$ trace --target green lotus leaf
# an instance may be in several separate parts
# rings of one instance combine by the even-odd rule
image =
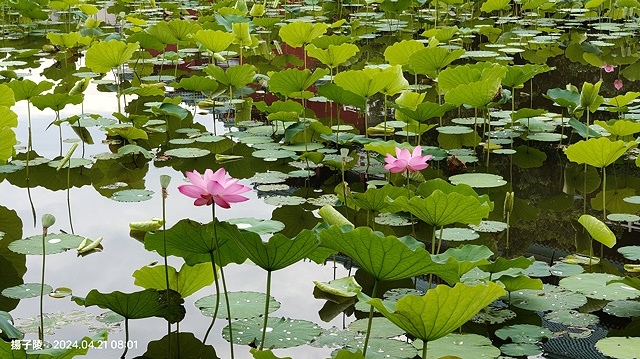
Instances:
[[[184,258],[187,264],[192,265],[203,262],[210,262],[212,253],[218,249],[213,236],[213,230],[214,222],[205,225],[188,219],[183,219],[166,231],[166,255],[174,255]],[[216,225],[216,231],[222,259],[222,263],[219,263],[216,258],[216,265],[223,266],[232,262],[237,263],[241,263],[245,261],[246,257],[240,249],[235,245],[235,241],[230,239],[234,236],[238,236],[242,237],[244,235],[234,226],[225,222],[218,222]],[[147,250],[152,250],[157,251],[161,255],[165,254],[163,236],[164,231],[158,231],[154,233],[148,233],[145,237],[144,243]]]
[[[627,105],[640,96],[640,92],[630,91],[624,94],[616,96],[605,100],[605,104],[612,106],[617,109],[624,109]],[[639,130],[635,132],[640,132]]]
[[[622,247],[618,248],[618,252],[622,254],[626,259],[633,260],[635,261],[640,260],[640,246],[624,246],[626,247]]]
[[[587,303],[587,299],[583,294],[573,292],[551,285],[544,285],[542,290],[535,290],[527,289],[510,293],[511,304],[519,308],[531,311],[543,311],[570,309],[576,309]]]
[[[449,103],[445,103],[441,105],[431,102],[424,102],[419,104],[413,109],[401,106],[397,106],[396,118],[401,121],[405,121],[409,119],[422,123],[432,118],[441,117],[446,113],[457,107],[453,104]]]
[[[482,63],[477,63],[472,65],[468,64],[454,67],[449,66],[440,73],[438,77],[438,87],[441,92],[446,92],[460,85],[472,83],[480,80],[482,75],[482,71],[490,66],[487,62]]]
[[[485,173],[467,173],[451,176],[449,179],[450,182],[455,185],[462,184],[466,184],[474,188],[490,188],[504,186],[507,182],[502,177],[497,175]]]
[[[427,75],[432,78],[438,77],[438,72],[454,61],[460,58],[466,51],[461,49],[450,51],[447,49],[440,47],[428,47],[413,52],[408,58],[408,64],[411,70],[418,74],[422,74]]]
[[[448,91],[444,97],[446,102],[449,102],[458,106],[465,104],[475,108],[484,108],[491,103],[499,89],[501,78],[488,80],[478,81],[460,85]]]
[[[612,248],[616,243],[616,236],[609,228],[606,224],[594,217],[586,214],[581,216],[578,220],[579,223],[582,224],[592,237],[597,241],[601,243],[610,248]]]
[[[481,202],[476,198],[472,196],[467,196],[454,192],[446,194],[440,190],[435,190],[429,197],[425,198],[413,197],[409,200],[405,197],[400,197],[391,201],[395,208],[405,211],[410,212],[419,219],[428,224],[439,227],[456,223],[473,224],[479,224],[481,220],[487,216],[490,211],[490,206],[485,202]]]
[[[293,347],[306,344],[310,342],[321,333],[322,328],[315,324],[309,321],[285,318],[279,318],[269,317],[267,323],[267,329],[264,347],[267,348],[272,347],[276,349]],[[260,346],[260,339],[262,335],[263,324],[263,318],[251,318],[246,320],[235,322],[232,327],[235,344],[247,345],[252,342]],[[225,326],[222,333],[224,339],[229,340],[229,327]]]
[[[289,266],[305,258],[317,249],[319,242],[316,234],[308,230],[304,230],[292,240],[281,234],[275,234],[265,244],[259,235],[252,233],[245,233],[242,237],[236,236],[233,237],[237,245],[253,263],[268,271],[276,271]]]
[[[532,257],[528,258],[522,256],[515,258],[511,259],[507,259],[502,257],[498,257],[493,263],[488,264],[479,266],[479,269],[491,273],[496,273],[501,272],[507,270],[511,268],[519,268],[524,269],[529,267],[536,259]]]
[[[325,49],[319,48],[312,44],[305,47],[309,56],[315,58],[328,67],[332,69],[344,63],[359,52],[358,46],[350,43],[345,43],[338,45],[330,45]]]
[[[258,292],[244,291],[238,292],[228,292],[228,294],[233,319],[241,319],[261,317],[264,313],[266,294]],[[219,302],[216,294],[212,294],[201,298],[195,301],[194,305],[201,311],[204,316],[212,317],[216,311],[216,304],[218,307],[216,318],[228,318],[226,307],[222,303],[223,296]],[[269,313],[274,312],[280,308],[281,303],[277,301],[271,296],[269,296]]]
[[[609,302],[603,309],[603,312],[612,315],[619,317],[636,317],[640,316],[640,302],[633,300],[617,300]]]
[[[171,289],[179,293],[184,298],[213,283],[214,279],[210,263],[200,263],[193,266],[183,264],[179,271],[170,266],[168,267],[169,281],[170,290]],[[157,289],[159,290],[166,289],[165,267],[162,265],[151,267],[146,266],[135,271],[132,276],[135,278],[134,284],[146,289]]]
[[[111,199],[118,202],[139,202],[148,200],[152,199],[153,191],[149,190],[129,189],[131,190],[126,190],[118,191],[112,194]]]
[[[236,22],[232,24],[232,33],[234,37],[233,43],[242,46],[240,47],[249,46],[253,45],[253,40],[251,36],[250,31],[251,24],[248,22]]]
[[[92,38],[89,36],[82,36],[80,32],[76,32],[64,33],[63,34],[50,32],[45,37],[54,45],[58,45],[63,48],[68,49],[76,47],[80,45],[90,45]]]
[[[31,100],[34,106],[41,110],[49,108],[55,111],[60,111],[65,108],[67,104],[72,104],[76,105],[82,103],[83,99],[83,95],[74,95],[72,96],[66,93],[51,93],[42,95],[34,96]]]
[[[245,65],[241,65],[229,67],[226,72],[221,68],[214,65],[210,65],[204,68],[204,72],[211,76],[222,85],[225,89],[229,89],[231,87],[232,92],[244,86],[253,81],[253,77],[255,76],[255,66],[246,64]]]
[[[632,135],[636,133],[640,132],[640,123],[632,120],[617,119],[604,122],[606,121],[594,121],[594,124],[598,125],[604,128],[605,130],[613,135],[623,137]]]
[[[516,153],[512,157],[513,162],[518,166],[522,168],[536,168],[542,166],[543,162],[547,159],[547,154],[535,148],[523,145],[516,148]]]
[[[12,88],[5,84],[0,84],[0,106],[3,106],[10,107],[14,105],[16,100]]]
[[[452,333],[442,338],[427,343],[427,358],[432,359],[436,358],[443,359],[481,359],[496,358],[500,355],[500,350],[492,345],[491,340],[484,336],[476,334],[454,334]],[[424,344],[420,340],[416,340],[413,345],[419,348]]]
[[[414,40],[402,40],[391,45],[386,48],[384,52],[384,56],[386,61],[393,66],[398,65],[405,66],[409,64],[409,59],[412,54],[420,50],[424,49],[424,44],[418,41]]]
[[[48,294],[52,292],[53,288],[46,284],[43,286],[39,283],[25,283],[17,286],[6,288],[0,293],[7,298],[18,299],[24,299],[28,298],[39,297],[40,295],[41,288],[43,288],[43,293]]]
[[[138,43],[142,49],[152,49],[158,51],[163,51],[167,43],[161,42],[158,38],[147,32],[138,32],[133,34],[127,38],[127,42],[132,43]]]
[[[200,26],[197,22],[181,19],[174,19],[170,21],[160,21],[146,30],[165,44],[178,44],[181,42],[189,41],[192,35],[202,28]]]
[[[545,338],[549,338],[554,334],[548,329],[543,327],[527,324],[516,324],[496,330],[495,335],[504,340],[511,338],[512,341],[518,343],[529,343],[538,342]]]
[[[453,265],[447,264],[438,264],[433,262],[428,252],[424,249],[424,245],[414,239],[405,237],[403,241],[394,236],[384,237],[380,232],[375,232],[367,227],[359,227],[344,233],[339,227],[335,225],[319,232],[322,246],[341,252],[352,258],[362,268],[371,274],[378,280],[393,280],[407,278],[420,274],[433,273],[450,283],[456,283],[459,277],[450,271]]]
[[[576,327],[584,327],[598,323],[600,319],[596,315],[588,313],[582,313],[575,310],[562,310],[558,311],[555,311],[545,314],[544,317],[547,320],[554,323],[560,323],[564,325]]]
[[[99,73],[107,73],[112,69],[120,66],[130,60],[135,52],[139,49],[139,45],[135,43],[128,44],[124,42],[116,40],[112,40],[105,42],[98,42],[93,44],[87,51],[85,56],[86,66],[90,68],[93,71]]]
[[[272,74],[269,83],[270,90],[275,93],[279,93],[286,97],[301,97],[302,93],[315,84],[319,79],[328,74],[328,70],[319,68],[312,73],[309,69],[302,70],[295,68],[286,69]]]
[[[391,72],[384,72],[379,68],[366,68],[361,70],[350,70],[341,72],[334,77],[335,84],[359,96],[368,98],[385,89],[389,83],[393,81],[397,78],[395,73]]]
[[[471,241],[479,238],[479,234],[473,230],[469,228],[461,228],[456,227],[452,228],[444,228],[441,232],[440,230],[436,231],[435,235],[437,239],[441,239],[452,242],[461,241]]]
[[[536,278],[530,278],[526,275],[512,276],[508,275],[504,275],[497,279],[503,284],[505,288],[508,292],[512,292],[524,289],[543,290],[543,284],[541,280]]]
[[[417,350],[410,344],[402,340],[383,338],[370,338],[368,345],[366,359],[383,359],[392,357],[396,359],[411,359],[417,356]],[[354,350],[357,348],[362,348],[364,344],[364,338],[361,336],[357,336],[350,339],[345,343],[340,346],[348,350]],[[344,358],[363,358],[363,357],[359,350],[355,354],[345,355]]]
[[[54,233],[49,233],[45,238],[45,254],[54,254],[61,253],[70,249],[74,249],[78,247],[84,239],[84,237],[65,233],[56,234]],[[43,254],[42,241],[42,235],[38,235],[11,242],[8,246],[9,250],[16,253],[31,255],[39,255]]]
[[[355,297],[363,288],[358,284],[353,276],[348,276],[350,277],[346,277],[332,280],[327,283],[316,281],[313,282],[318,289],[324,292],[335,296],[346,297]]]
[[[218,53],[226,50],[231,44],[235,38],[234,34],[218,30],[205,29],[207,30],[199,30],[192,35],[192,39],[201,44],[209,51],[214,53]]]
[[[603,273],[583,273],[561,279],[559,283],[560,286],[574,292],[582,294],[589,298],[605,300],[619,300],[632,299],[640,297],[640,291],[623,283],[616,282],[624,278],[615,275]]]
[[[580,93],[580,104],[577,109],[581,109],[583,110],[587,109],[591,112],[595,112],[598,108],[604,101],[603,97],[599,95],[599,91],[602,83],[602,81],[598,81],[595,85],[587,82],[584,82],[582,89]]]
[[[184,301],[176,291],[162,291],[151,289],[130,293],[124,293],[117,291],[109,293],[100,293],[98,290],[94,289],[87,294],[84,304],[86,307],[97,306],[104,309],[108,309],[128,319],[138,319],[154,317],[159,317],[167,319],[170,323],[176,323],[180,321],[184,318],[186,311],[183,305]]]
[[[13,128],[18,126],[18,115],[7,107],[5,106],[0,105],[0,128],[9,127]]]
[[[271,350],[258,350],[254,348],[250,348],[250,352],[253,356],[254,359],[293,359],[290,357],[279,357],[275,356]],[[254,4],[255,8],[256,4]]]
[[[363,193],[354,192],[353,194],[354,200],[358,207],[370,211],[378,212],[385,208],[389,205],[386,199],[387,197],[394,199],[407,194],[407,191],[403,188],[387,184],[380,188],[372,188],[368,189]]]
[[[304,45],[309,44],[316,38],[324,34],[327,30],[329,26],[328,24],[321,22],[313,24],[308,22],[300,21],[296,21],[280,27],[279,35],[283,42],[294,48],[300,47]]]
[[[372,321],[372,325],[371,338],[392,338],[400,336],[405,334],[405,331],[384,317],[375,317]],[[352,322],[349,324],[348,329],[351,331],[357,332],[361,334],[366,334],[368,326],[368,318],[363,318]]]
[[[194,158],[203,157],[208,155],[212,152],[206,149],[194,148],[179,148],[165,151],[165,155],[180,158]]]
[[[218,89],[218,83],[214,80],[210,78],[202,76],[197,76],[193,76],[185,77],[181,79],[179,83],[173,82],[171,85],[176,88],[180,88],[192,91],[199,91],[207,93],[212,93]]]
[[[503,231],[507,229],[507,224],[503,222],[499,221],[481,221],[479,225],[469,225],[470,228],[477,232],[490,233],[498,233]]]
[[[613,163],[625,153],[629,149],[638,146],[635,141],[628,142],[620,141],[612,141],[604,136],[600,138],[592,138],[587,141],[582,140],[576,143],[571,145],[565,149],[565,153],[570,161],[580,164],[585,163],[592,166],[601,168],[609,165]]]
[[[596,342],[595,346],[600,352],[609,357],[617,359],[634,359],[638,357],[636,350],[630,348],[637,348],[640,344],[640,338],[636,337],[610,337],[601,339]]]
[[[33,97],[51,89],[54,84],[48,81],[41,81],[36,84],[36,83],[31,80],[27,79],[21,80],[15,80],[10,82],[6,84],[13,92],[13,96],[15,99],[15,101],[19,101],[24,100],[30,101]],[[7,99],[2,99],[8,106],[12,106],[10,95]],[[6,93],[6,89],[2,92]]]
[[[521,87],[525,83],[537,75],[551,70],[553,69],[545,64],[525,64],[523,65],[513,65],[507,67],[507,72],[505,76],[502,80],[502,85],[511,88],[517,88]]]
[[[453,185],[440,178],[429,180],[420,184],[414,193],[423,197],[429,197],[435,190],[439,190],[446,194],[455,192],[467,196],[472,196],[482,203],[486,202],[492,211],[494,207],[494,204],[486,194],[481,196],[477,194],[475,190],[470,186],[466,184],[462,184]]]
[[[275,233],[281,231],[285,226],[281,221],[258,219],[250,217],[246,217],[244,218],[232,218],[226,221],[229,223],[235,225],[240,229],[248,231],[262,235],[266,234]]]
[[[331,82],[327,82],[327,83],[319,87],[318,88],[318,95],[325,97],[331,101],[336,102],[342,105],[349,105],[354,106],[358,108],[364,109],[365,104],[363,96],[357,95],[350,91],[346,90],[339,86]]]
[[[154,155],[144,148],[140,146],[134,145],[126,145],[119,148],[118,149],[118,154],[121,155],[131,155],[140,154],[147,159],[151,159],[155,156],[152,156]]]
[[[188,359],[209,358],[216,358],[217,356],[214,348],[210,345],[205,345],[191,333],[187,332],[172,332],[169,336],[165,335],[162,339],[148,342],[147,349],[143,356],[146,358],[163,358],[170,352],[169,357],[174,358]],[[180,343],[180,345],[176,345],[176,343]]]
[[[387,308],[379,298],[372,299],[368,302],[390,320],[413,336],[427,342],[441,338],[445,336],[464,324],[483,308],[505,294],[504,288],[490,281],[487,285],[481,284],[470,286],[458,282],[454,287],[439,284],[436,288],[428,290],[424,296],[409,295],[402,298],[396,303],[394,308]]]
[[[530,343],[508,343],[501,346],[500,350],[503,354],[516,357],[525,356],[536,356],[542,353],[542,349],[538,345]]]
[[[572,275],[579,274],[584,272],[584,268],[577,264],[561,263],[557,263],[549,268],[549,272],[553,275],[559,277],[567,277]]]
[[[493,252],[484,245],[465,245],[455,248],[449,248],[443,253],[435,255],[432,255],[432,259],[436,262],[441,263],[452,263],[458,266],[457,275],[460,277],[475,267],[489,263],[488,258],[493,255]],[[450,258],[456,259],[454,263]],[[447,236],[445,240],[449,240]]]
[[[508,10],[511,8],[510,3],[510,1],[506,0],[486,0],[482,5],[480,9],[483,12],[490,13],[494,11],[497,11]]]
[[[0,311],[0,330],[2,330],[2,333],[6,335],[10,339],[21,339],[24,337],[24,333],[20,332],[21,331],[14,327],[14,321],[12,317],[9,313],[4,311]]]
[[[545,95],[542,95],[546,98],[550,99],[559,105],[563,107],[567,107],[571,113],[580,103],[580,94],[576,91],[569,90],[557,88],[549,89]]]

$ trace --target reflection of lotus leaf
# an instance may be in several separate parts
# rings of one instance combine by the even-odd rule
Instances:
[[[313,340],[322,332],[322,328],[311,322],[303,320],[284,318],[276,318],[270,317],[267,322],[267,330],[264,347],[283,348],[288,348],[306,344]],[[262,337],[263,318],[251,318],[235,322],[232,327],[235,344],[247,345],[252,342],[260,346],[258,338]],[[222,334],[225,339],[229,340],[229,326],[224,326]]]
[[[264,315],[265,298],[266,294],[258,292],[242,291],[240,292],[228,292],[229,302],[234,319],[256,318]],[[201,310],[202,314],[208,317],[212,317],[215,311],[217,296],[214,294],[199,298],[194,304],[197,308]],[[279,309],[281,304],[274,297],[269,296],[269,314]],[[227,314],[226,307],[223,303],[221,298],[216,318],[227,319]]]

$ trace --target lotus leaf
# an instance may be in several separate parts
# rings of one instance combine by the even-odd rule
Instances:
[[[414,193],[423,197],[429,197],[435,190],[439,190],[447,194],[455,192],[467,196],[472,196],[482,203],[488,203],[492,211],[493,208],[493,204],[488,195],[484,195],[480,196],[472,187],[466,184],[461,184],[453,185],[440,178],[429,180],[420,184]]]
[[[90,36],[83,36],[78,32],[73,32],[61,34],[50,32],[45,37],[54,45],[58,45],[64,48],[71,48],[83,45],[89,46],[92,40]]]
[[[372,231],[369,227],[359,227],[344,233],[337,225],[319,232],[321,240],[321,245],[341,252],[349,256],[365,270],[379,280],[393,280],[407,278],[420,274],[432,273],[438,275],[447,282],[454,283],[458,280],[458,275],[449,271],[452,265],[446,264],[441,265],[433,262],[428,252],[414,239],[405,237],[405,243],[394,236],[383,237],[381,233]]]
[[[499,329],[495,332],[495,335],[504,340],[510,337],[512,341],[518,343],[527,343],[538,342],[545,338],[550,338],[553,333],[549,330],[543,327],[527,324],[517,324]]]
[[[479,225],[469,225],[471,229],[477,232],[494,233],[498,233],[503,231],[507,229],[507,224],[503,222],[497,221],[481,221]]]
[[[544,285],[542,290],[531,290],[527,289],[511,293],[511,304],[519,308],[532,311],[544,311],[568,309],[576,309],[587,303],[587,298],[583,295],[578,293],[574,293],[552,285]]]
[[[266,294],[257,292],[242,291],[240,292],[228,292],[228,294],[233,319],[244,319],[261,317],[264,313]],[[201,298],[195,301],[194,305],[201,310],[202,314],[208,317],[212,317],[216,311],[217,295],[213,294]],[[269,314],[279,309],[281,304],[273,297],[269,295]],[[216,318],[228,318],[226,306],[220,305],[217,311]]]
[[[438,77],[438,72],[454,61],[461,57],[465,52],[465,50],[459,49],[451,51],[441,47],[428,47],[413,52],[408,58],[408,65],[415,73],[428,75],[429,77],[434,78]]]
[[[593,84],[584,81],[582,89],[580,93],[580,104],[577,109],[581,109],[583,110],[587,109],[591,112],[595,112],[598,108],[604,101],[603,97],[599,95],[600,88],[603,81],[598,81],[597,83]]]
[[[611,231],[607,225],[593,216],[584,214],[578,220],[579,223],[582,224],[592,237],[597,241],[601,243],[610,248],[614,246],[616,242],[616,238],[615,234]]]
[[[339,45],[330,45],[325,49],[319,48],[314,45],[308,45],[306,48],[308,55],[318,60],[331,69],[335,68],[344,63],[359,52],[359,48],[356,45],[348,43],[344,43]]]
[[[124,293],[117,291],[109,293],[101,293],[94,288],[87,294],[84,304],[87,307],[94,305],[104,309],[109,309],[116,313],[121,315],[127,319],[138,319],[154,317],[162,317],[173,323],[179,322],[184,318],[186,311],[182,304],[184,301],[176,291],[160,291],[153,289],[146,289],[142,291],[130,293]]]
[[[507,87],[514,88],[518,88],[538,74],[550,71],[553,69],[543,64],[525,64],[523,65],[518,65],[508,66],[506,75],[502,81],[502,85]]]
[[[485,323],[492,324],[500,324],[512,319],[516,317],[516,313],[506,308],[497,308],[490,305],[485,310],[478,313],[472,320],[474,323],[485,324]]]
[[[385,49],[384,56],[386,61],[393,66],[398,65],[405,66],[409,64],[409,59],[412,54],[420,50],[424,49],[424,44],[418,41],[414,40],[403,40],[401,41],[389,46]]]
[[[327,293],[337,296],[344,297],[353,297],[357,295],[363,288],[354,280],[356,279],[352,276],[342,278],[333,280],[327,283],[316,281],[314,281],[315,286],[320,290]]]
[[[497,279],[503,284],[505,288],[508,292],[512,292],[525,289],[542,290],[544,285],[540,279],[529,278],[528,276],[524,275],[513,276],[509,275],[503,275]]]
[[[556,311],[545,314],[544,318],[551,322],[558,323],[569,326],[580,327],[586,327],[598,323],[599,319],[596,315],[587,313],[582,313],[578,311],[574,310],[559,310],[561,311]]]
[[[482,284],[470,286],[458,282],[453,288],[445,285],[440,285],[433,289],[428,290],[426,294],[422,297],[411,295],[403,297],[395,304],[395,308],[387,308],[378,297],[368,302],[382,313],[387,318],[413,336],[427,342],[441,338],[452,332],[470,319],[483,308],[504,294],[504,290],[495,283],[490,282],[486,285]],[[434,303],[438,303],[438,307],[434,309]]]
[[[477,188],[486,188],[499,187],[505,185],[508,181],[503,180],[501,176],[485,173],[469,173],[467,174],[462,174],[451,176],[449,179],[450,182],[455,185],[462,184],[466,184],[472,187]]]
[[[396,115],[397,120],[405,121],[409,119],[422,123],[432,118],[441,117],[447,112],[455,108],[456,106],[449,103],[445,103],[441,105],[431,102],[424,102],[419,104],[413,109],[401,106],[396,107],[397,110]],[[440,128],[438,128],[439,132]]]
[[[471,241],[479,238],[479,234],[473,230],[468,228],[446,228],[441,231],[437,230],[435,234],[437,239],[441,239],[452,242],[461,241]]]
[[[407,194],[405,189],[387,184],[380,188],[372,188],[368,189],[363,193],[354,192],[353,194],[354,200],[357,206],[366,210],[378,212],[387,207],[388,207],[388,203],[386,202],[386,198],[394,199]]]
[[[251,83],[255,74],[255,66],[246,64],[244,65],[239,65],[228,68],[226,72],[218,66],[210,65],[204,68],[205,73],[211,76],[223,86],[227,89],[231,87],[232,92],[239,88]]]
[[[372,330],[371,337],[374,338],[393,338],[405,334],[405,331],[397,326],[386,318],[382,317],[374,317],[372,323],[372,329],[375,328],[375,330]],[[359,319],[349,324],[348,328],[350,331],[354,331],[364,335],[367,331],[368,321],[365,317],[364,319]]]
[[[242,237],[238,236],[231,237],[236,241],[236,245],[240,248],[251,261],[262,268],[268,271],[277,271],[293,264],[308,256],[315,251],[319,244],[316,234],[308,230],[304,230],[292,240],[281,234],[275,234],[265,244],[259,235],[252,233],[245,233]]]
[[[41,81],[36,83],[28,79],[12,81],[6,84],[13,92],[11,95],[3,86],[1,94],[9,96],[1,101],[6,105],[4,106],[10,106],[17,101],[25,100],[30,101],[34,97],[52,88],[54,84],[48,81]],[[12,101],[14,97],[15,101]]]
[[[235,225],[240,229],[256,233],[260,235],[275,233],[281,231],[285,226],[282,222],[278,221],[270,220],[258,219],[250,217],[244,218],[232,218],[226,221],[229,223]]]
[[[359,96],[367,98],[372,96],[379,92],[383,91],[390,83],[397,79],[396,72],[385,72],[379,68],[366,68],[362,70],[350,70],[341,72],[334,77],[335,84]]]
[[[610,302],[603,308],[603,312],[612,315],[619,317],[636,317],[640,316],[640,302],[633,300],[616,300]]]
[[[150,341],[147,346],[147,350],[144,354],[144,357],[149,358],[161,358],[166,356],[170,347],[171,352],[170,357],[185,359],[198,359],[203,357],[212,358],[216,358],[217,356],[213,347],[209,345],[205,345],[191,333],[187,332],[172,332],[170,336],[165,335],[162,339],[154,341]],[[176,345],[175,343],[180,343],[180,345]]]
[[[637,358],[637,352],[630,348],[637,348],[640,343],[640,338],[636,337],[611,337],[600,339],[595,345],[600,352],[609,357],[617,359],[633,359]]]
[[[272,347],[276,349],[281,348],[287,348],[307,344],[315,338],[321,333],[322,328],[311,322],[303,320],[284,318],[277,318],[269,317],[267,324],[267,331],[264,345],[262,346],[267,348]],[[262,334],[263,318],[252,318],[246,320],[235,322],[232,328],[235,344],[241,344],[246,345],[252,342],[258,345]],[[225,326],[222,333],[225,339],[229,340],[229,327]]]
[[[52,93],[54,94],[49,94],[34,96],[31,100],[34,106],[41,110],[49,108],[55,111],[60,111],[65,108],[67,104],[72,104],[76,105],[82,103],[83,99],[81,95],[76,95],[72,96],[66,93]]]
[[[640,297],[640,290],[631,287],[622,283],[615,283],[608,284],[608,282],[622,279],[622,277],[604,273],[583,273],[564,278],[560,280],[559,285],[564,288],[584,295],[590,298],[596,299],[613,300],[619,300],[632,299]]]
[[[218,83],[214,80],[210,78],[202,76],[191,76],[180,79],[179,83],[172,82],[172,86],[177,88],[181,88],[192,91],[200,91],[210,93],[218,89]]]
[[[618,213],[636,213],[640,210],[640,206],[636,204],[630,203],[624,200],[630,196],[635,195],[635,189],[631,188],[620,188],[622,189],[606,190],[606,209],[611,212]],[[593,209],[601,211],[603,210],[603,192],[599,192],[596,196],[591,198],[591,205]]]
[[[629,120],[617,119],[618,120],[602,121],[594,121],[594,124],[598,125],[604,128],[608,132],[618,137],[623,137],[630,136],[636,133],[640,132],[640,123],[633,121]]]
[[[10,87],[6,84],[0,84],[0,106],[10,107],[14,105],[16,100],[12,88],[14,86],[21,86],[15,84]],[[45,91],[51,88],[51,86],[47,88],[39,92]],[[22,81],[18,81],[15,83],[19,83]],[[31,81],[29,80],[22,80],[25,81]],[[34,82],[33,85],[37,85]],[[49,86],[45,84],[44,86]],[[50,82],[46,82],[50,84]],[[30,87],[29,85],[26,86]]]
[[[116,40],[112,40],[105,42],[98,42],[92,45],[86,52],[86,66],[90,68],[93,71],[99,73],[104,73],[108,72],[113,68],[120,66],[129,61],[135,52],[139,49],[139,45],[135,43],[128,44],[124,42]]]
[[[179,293],[184,298],[213,283],[214,279],[210,264],[206,263],[200,263],[193,266],[183,264],[179,271],[169,265],[168,269],[170,288]],[[134,284],[146,289],[157,289],[159,290],[166,289],[165,266],[158,266],[150,267],[146,266],[137,270],[132,274],[135,279]]]
[[[6,335],[10,339],[22,339],[24,336],[24,334],[14,327],[14,321],[12,317],[9,313],[4,311],[0,311],[0,330],[2,330],[2,333]]]
[[[530,343],[508,343],[501,346],[500,349],[501,352],[506,355],[518,357],[523,356],[536,356],[542,353],[541,349],[538,345]]]
[[[329,25],[321,22],[314,24],[302,21],[296,21],[280,27],[279,35],[282,40],[290,46],[296,48],[311,43],[316,38],[321,36],[326,32]]]
[[[214,53],[218,53],[223,51],[227,49],[231,44],[235,38],[234,34],[217,30],[206,29],[204,30],[199,30],[192,35],[192,39],[198,42],[208,50]]]
[[[549,268],[550,273],[555,276],[560,277],[567,277],[575,274],[579,274],[584,272],[584,268],[582,266],[575,264],[562,263],[558,263]]]
[[[124,190],[116,192],[112,194],[111,199],[118,202],[139,202],[149,200],[151,199],[154,192],[150,190],[129,189],[131,190]]]
[[[39,297],[42,288],[44,294],[48,294],[52,292],[53,288],[46,284],[42,285],[39,283],[25,283],[17,286],[6,288],[0,293],[7,298],[18,299],[24,299],[28,298]]]
[[[271,350],[260,350],[253,348],[251,348],[250,352],[253,356],[254,359],[293,359],[290,357],[279,357],[275,356]],[[258,4],[254,4],[254,8],[256,5]]]
[[[318,94],[325,97],[330,100],[338,103],[344,105],[349,105],[354,106],[361,109],[365,109],[365,98],[352,92],[345,89],[333,83],[326,83],[318,88]],[[341,125],[341,128],[345,126],[346,125]]]
[[[566,138],[567,136],[559,133],[541,132],[543,133],[538,133],[528,134],[526,139],[531,140],[545,142],[556,142],[561,141],[561,140]]]
[[[50,233],[45,237],[46,243],[45,249],[45,254],[52,254],[61,253],[67,250],[77,248],[85,238],[81,236],[63,233],[58,234]],[[8,246],[10,250],[16,253],[31,255],[39,255],[43,254],[42,243],[42,235],[38,235],[11,242]]]
[[[481,202],[476,198],[472,196],[467,196],[454,192],[446,194],[438,189],[426,198],[413,197],[409,200],[405,197],[398,197],[397,199],[390,201],[394,208],[410,212],[419,219],[431,225],[439,227],[455,223],[474,224],[479,224],[482,219],[488,215],[490,208],[487,202]]]
[[[328,70],[319,68],[312,73],[309,69],[301,70],[296,68],[292,68],[279,71],[272,74],[269,82],[270,90],[273,92],[282,94],[284,96],[298,98],[302,97],[303,92],[313,85],[324,76],[328,74]]]
[[[620,141],[612,141],[605,137],[593,138],[586,141],[583,140],[571,145],[565,149],[565,153],[570,161],[575,162],[580,164],[585,163],[592,166],[601,168],[609,165],[613,163],[625,153],[629,149],[638,145],[635,141],[628,142]]]

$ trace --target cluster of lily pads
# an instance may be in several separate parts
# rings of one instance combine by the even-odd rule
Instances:
[[[221,335],[229,341],[232,359],[242,346],[256,358],[275,358],[271,350],[306,344],[335,348],[335,358],[438,358],[449,355],[464,358],[538,355],[560,341],[593,338],[602,313],[626,319],[625,328],[597,341],[592,353],[631,359],[639,342],[640,282],[629,274],[639,271],[640,245],[618,246],[620,266],[605,259],[621,236],[620,225],[640,221],[637,141],[640,92],[627,91],[640,76],[637,47],[638,3],[634,0],[571,2],[486,0],[478,3],[459,0],[414,1],[337,1],[270,2],[20,0],[0,2],[3,28],[0,68],[0,178],[17,187],[69,191],[74,187],[92,186],[102,196],[121,203],[151,200],[155,193],[147,187],[149,167],[169,167],[192,180],[179,191],[214,209],[211,223],[182,219],[167,229],[165,211],[171,176],[161,177],[163,218],[130,224],[131,236],[164,257],[164,265],[140,268],[133,275],[141,291],[103,293],[100,287],[71,299],[81,306],[108,309],[106,322],[124,322],[126,340],[130,339],[129,320],[158,317],[167,321],[167,336],[148,344],[145,358],[214,358],[217,354],[206,341],[217,317],[228,321]],[[72,290],[45,285],[46,256],[74,249],[82,256],[100,252],[103,240],[76,236],[68,203],[69,233],[47,233],[56,220],[49,214],[41,218],[42,235],[23,238],[22,221],[8,207],[1,206],[2,265],[8,278],[2,285],[0,352],[32,357],[71,357],[84,354],[107,338],[105,330],[79,339],[76,348],[15,349],[10,340],[22,340],[28,328],[46,344],[50,322],[44,311],[43,296],[69,297]],[[314,296],[327,302],[319,314],[323,322],[356,311],[363,316],[345,328],[326,329],[309,321],[271,316],[280,305],[271,294],[272,273],[306,259],[319,263],[340,259],[356,262],[358,274],[315,284]],[[270,221],[242,217],[221,222],[216,216],[216,206],[226,207],[246,199],[238,194],[248,191],[236,179],[248,184],[274,208]],[[266,271],[266,292],[227,292],[224,267],[249,260]],[[32,136],[31,108],[55,113],[50,125],[58,126],[58,151],[52,159],[38,155]],[[195,307],[213,319],[208,331],[198,336],[178,330],[187,310],[183,299],[213,284],[217,293],[196,300]],[[549,264],[521,256],[534,239],[541,243],[559,232],[568,255]],[[10,313],[21,299],[40,297],[40,316],[29,325],[16,328]],[[42,282],[23,283],[27,255],[42,256]],[[93,88],[118,111],[85,113]],[[96,135],[109,151],[86,157],[85,149],[100,148]],[[168,266],[167,255],[184,259],[181,270]],[[18,143],[15,127],[27,126],[29,135]],[[542,326],[542,319],[566,328],[554,332]],[[15,114],[14,104],[25,101],[27,113]],[[43,80],[33,81],[26,69],[34,69]],[[76,139],[63,138],[68,127]],[[552,174],[537,168],[546,162]]]

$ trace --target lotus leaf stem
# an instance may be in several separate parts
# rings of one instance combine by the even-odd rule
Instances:
[[[166,188],[162,188],[162,210],[163,232],[163,253],[166,287],[168,300],[170,301],[171,296],[169,294],[170,286],[168,268],[167,250],[166,231],[166,201],[167,193]],[[171,359],[171,320],[170,322],[171,314],[171,304],[169,301],[168,309],[167,330],[168,346],[167,353],[169,359]]]
[[[43,226],[42,241],[42,269],[41,274],[40,297],[39,309],[40,313],[40,326],[38,330],[39,338],[44,343],[44,324],[43,301],[44,294],[45,276],[46,254],[46,244],[47,228]]]
[[[374,307],[370,305],[370,309],[368,318],[367,331],[365,337],[363,352],[363,357],[367,358],[366,357],[370,335],[372,328],[372,321],[373,319]],[[371,298],[375,298],[376,297],[378,284],[379,282],[377,278],[374,281],[374,285]]]
[[[222,262],[219,243],[217,233],[217,222],[215,214],[215,205],[212,205],[213,225],[214,238],[214,242],[219,264],[220,262],[220,271],[223,288],[226,307],[227,311],[227,315],[229,331],[230,345],[230,349],[231,359],[234,359],[234,346],[232,326],[232,318],[226,284]],[[213,256],[213,253],[210,254]],[[213,269],[215,270],[215,266]],[[215,274],[214,277],[215,280]]]
[[[268,321],[269,307],[270,294],[271,288],[271,279],[272,271],[267,269],[267,282],[266,287],[265,306],[262,335],[259,347],[259,350],[263,350],[265,341]]]
[[[128,344],[129,342],[129,327],[128,318],[125,318],[125,339],[124,350],[121,356],[121,359],[125,359],[129,348]]]

